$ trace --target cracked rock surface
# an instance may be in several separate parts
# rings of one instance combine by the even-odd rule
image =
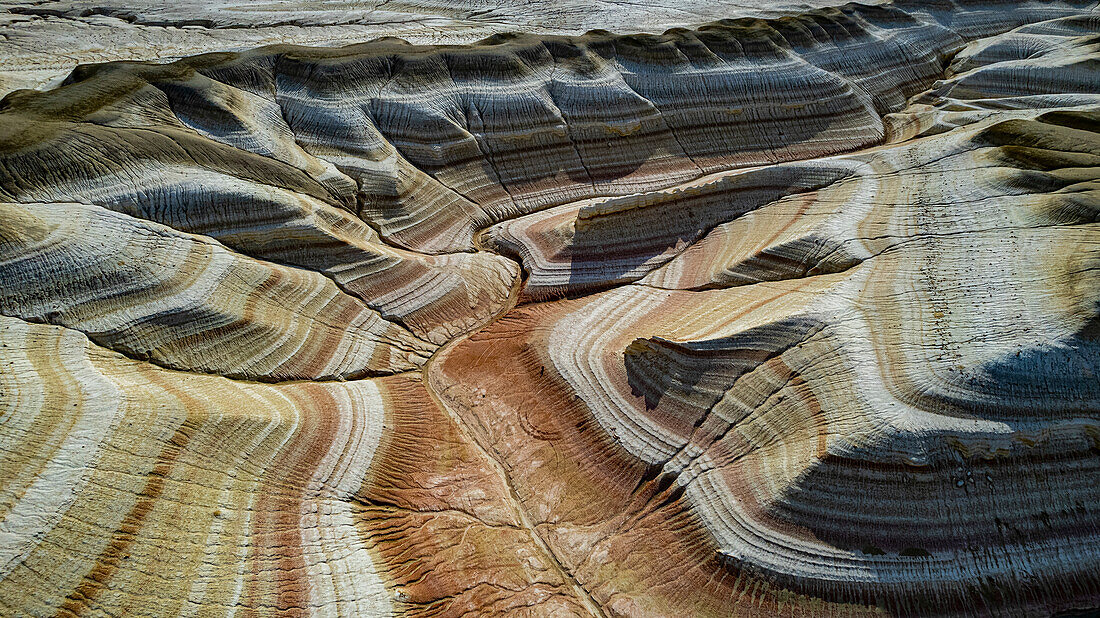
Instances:
[[[0,4],[0,235],[0,615],[683,616],[1065,616],[1100,611],[1100,7],[1092,1],[699,2],[673,3],[372,2],[96,3],[50,1]]]
[[[680,0],[673,2],[482,0],[237,0],[231,1],[185,0],[174,1],[0,0],[0,95],[18,88],[38,88],[56,85],[78,64],[125,60],[168,61],[204,52],[248,49],[263,45],[284,44],[340,46],[382,37],[398,37],[418,44],[469,44],[495,34],[520,30],[555,34],[578,35],[594,29],[659,33],[673,26],[690,27],[714,20],[736,17],[773,17],[810,8],[843,4],[840,0]]]

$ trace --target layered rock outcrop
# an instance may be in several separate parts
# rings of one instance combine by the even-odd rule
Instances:
[[[966,2],[831,6],[773,19],[734,19],[657,34],[499,34],[469,46],[419,46],[390,38],[334,49],[280,46],[191,57],[168,64],[129,62],[80,67],[54,90],[13,92],[0,104],[0,613],[15,615],[201,615],[217,613],[357,615],[1054,615],[1100,608],[1100,17],[1095,2]]]

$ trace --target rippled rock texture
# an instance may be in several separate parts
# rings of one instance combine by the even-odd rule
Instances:
[[[51,91],[15,90],[0,103],[0,615],[836,616],[877,615],[1053,616],[1100,610],[1100,13],[1095,2],[906,2],[828,7],[771,19],[735,18],[658,34],[499,34],[467,46],[418,46],[392,37],[339,48],[274,47],[190,57],[168,64],[125,62],[82,66]],[[17,14],[62,17],[75,9],[44,5]],[[159,12],[135,7],[132,26]]]

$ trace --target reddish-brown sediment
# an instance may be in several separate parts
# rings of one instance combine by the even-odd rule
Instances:
[[[1100,339],[1100,89],[1095,2],[964,2],[826,7],[775,20],[733,19],[663,34],[499,35],[470,46],[416,46],[389,38],[332,50],[281,46],[187,58],[171,64],[117,63],[78,68],[59,89],[14,92],[0,103],[0,615],[412,615],[667,616],[1050,615],[1100,607]]]

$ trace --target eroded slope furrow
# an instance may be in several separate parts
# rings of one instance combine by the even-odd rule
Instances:
[[[789,590],[802,594],[794,609],[824,598],[823,614],[844,613],[867,603],[896,614],[1043,614],[1096,603],[1100,564],[1091,552],[1099,526],[1094,508],[1100,423],[1100,351],[1096,347],[1100,254],[1096,112],[1046,114],[880,150],[864,162],[877,176],[855,176],[815,195],[780,199],[711,234],[650,275],[671,289],[632,284],[573,300],[526,305],[441,353],[428,375],[435,388],[504,462],[534,524],[599,603],[664,613],[650,587],[707,591],[677,606],[708,614],[749,610],[734,602],[748,587],[764,613],[777,612]],[[844,263],[822,269],[821,255]],[[605,272],[618,273],[614,254]],[[957,191],[975,199],[952,201]]]
[[[1100,50],[1095,2],[958,1],[844,5],[773,20],[730,20],[656,35],[498,35],[471,46],[415,46],[391,38],[331,50],[281,46],[187,58],[171,64],[119,63],[79,68],[55,91],[12,93],[0,103],[0,543],[0,613],[82,615],[231,613],[357,615],[1047,615],[1099,606],[1100,298]]]

